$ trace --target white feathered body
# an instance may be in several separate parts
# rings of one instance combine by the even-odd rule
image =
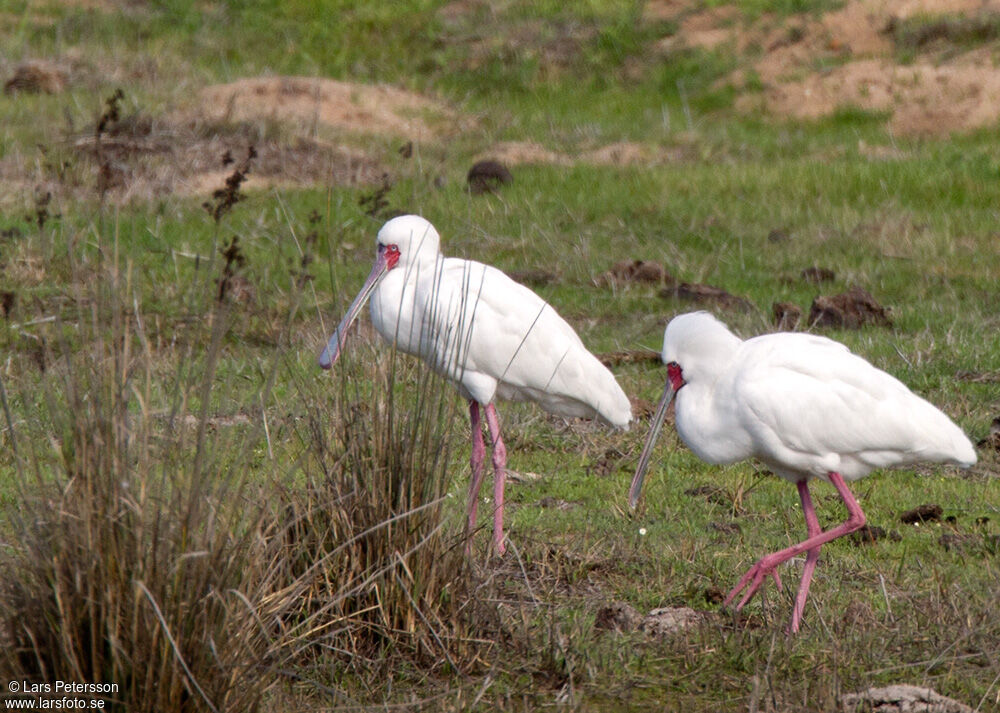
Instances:
[[[700,337],[715,345],[699,348],[696,324],[682,325],[671,345],[670,325],[665,338],[664,361],[677,360],[683,368],[686,383],[676,394],[676,428],[684,443],[701,458],[712,463],[731,463],[754,456],[783,477],[794,481],[836,472],[853,481],[876,469],[922,462],[952,463],[968,467],[976,462],[975,450],[963,431],[935,406],[911,392],[903,383],[849,351],[844,345],[823,337],[798,333],[777,333],[741,341],[712,316],[701,313]],[[699,362],[696,351],[711,348],[712,356]]]
[[[533,401],[550,413],[567,417],[597,418],[617,427],[626,427],[631,419],[630,402],[612,375],[585,347],[576,333],[544,300],[497,269],[474,261],[444,257],[424,246],[421,257],[388,272],[371,297],[371,317],[377,331],[404,352],[423,358],[430,366],[456,384],[463,396],[487,405],[496,397],[518,401]]]

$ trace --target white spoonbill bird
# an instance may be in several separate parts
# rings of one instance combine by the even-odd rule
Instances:
[[[860,479],[872,470],[924,461],[973,466],[977,453],[963,431],[938,409],[910,391],[904,384],[850,352],[844,345],[823,337],[800,333],[776,333],[741,341],[718,319],[702,311],[676,316],[666,327],[662,358],[667,367],[667,382],[647,438],[629,493],[629,504],[635,508],[654,444],[670,401],[676,396],[675,426],[682,441],[700,458],[712,464],[725,464],[755,457],[778,475],[797,484],[809,536],[798,544],[761,558],[738,582],[723,602],[727,606],[744,588],[748,588],[735,609],[740,610],[770,575],[781,589],[776,567],[803,552],[807,554],[789,631],[797,632],[821,545],[863,527],[866,517],[845,482]],[[811,478],[825,479],[835,487],[849,512],[847,521],[827,531],[821,530],[807,485]]]
[[[478,496],[482,484],[485,449],[479,412],[482,405],[491,440],[494,471],[494,543],[499,553],[504,553],[503,516],[506,452],[494,403],[495,398],[534,402],[547,411],[560,416],[595,418],[616,427],[626,428],[631,420],[631,404],[613,376],[586,348],[574,330],[541,297],[495,268],[474,261],[443,257],[439,251],[439,234],[427,220],[411,214],[389,220],[377,234],[375,262],[371,272],[319,358],[320,367],[330,369],[343,348],[345,334],[371,296],[371,318],[377,331],[402,351],[419,357],[454,384],[469,404],[472,431],[471,476],[467,514],[469,536],[475,524]]]

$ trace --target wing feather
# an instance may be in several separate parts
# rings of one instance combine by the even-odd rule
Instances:
[[[534,401],[550,412],[568,416],[598,416],[616,425],[626,425],[631,416],[627,398],[609,371],[588,351],[575,331],[538,295],[497,269],[474,261],[447,259],[443,262],[435,296],[423,305],[423,313],[429,316],[429,331],[434,337],[432,346],[438,367],[475,395],[476,387],[494,379],[497,393],[505,398]]]
[[[909,390],[903,383],[850,352],[845,346],[822,337],[784,334],[747,340],[737,358],[748,367],[734,383],[737,402],[744,405],[740,416],[744,426],[754,431],[763,452],[756,454],[766,460],[791,463],[809,461],[814,471],[839,470],[847,477],[859,477],[874,468],[924,460],[952,460],[956,427],[941,411]]]

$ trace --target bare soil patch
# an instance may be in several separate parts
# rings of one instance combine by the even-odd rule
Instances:
[[[969,53],[947,64],[939,65],[923,62],[900,67],[888,59],[867,59],[849,62],[826,73],[814,73],[798,81],[787,83],[772,82],[765,91],[764,97],[768,110],[775,114],[801,119],[812,119],[830,115],[842,107],[858,107],[869,111],[886,112],[890,115],[889,123],[895,133],[903,135],[928,135],[975,129],[996,122],[1000,115],[1000,76],[993,64],[992,53],[989,49]]]
[[[577,163],[618,166],[637,165],[653,165],[687,160],[687,150],[682,147],[664,147],[628,141],[617,142],[591,149],[586,149],[575,155],[571,155],[554,151],[537,142],[527,141],[509,141],[497,143],[481,154],[481,158],[499,160],[509,165],[526,164],[536,164],[573,165]]]
[[[443,103],[416,93],[385,85],[366,85],[323,78],[295,77],[244,78],[231,83],[206,87],[200,94],[200,105],[207,120],[226,122],[276,120],[313,130],[320,124],[349,132],[398,136],[414,140],[425,140],[437,136],[442,123],[456,118],[454,112]]]
[[[150,200],[170,195],[207,197],[223,184],[232,170],[224,161],[225,156],[241,157],[251,145],[257,151],[244,190],[255,190],[286,186],[315,185],[366,185],[376,182],[386,171],[377,159],[357,148],[314,139],[270,137],[254,125],[244,124],[216,126],[195,121],[180,123],[162,119],[150,119],[141,132],[109,134],[101,137],[100,146],[91,133],[70,141],[68,146],[46,147],[37,162],[31,156],[16,154],[0,160],[0,177],[8,188],[6,202],[30,202],[30,196],[50,191],[55,196],[79,198],[106,190],[106,198],[116,203]]]
[[[887,114],[890,127],[897,135],[946,135],[991,125],[1000,120],[1000,72],[996,72],[997,33],[980,31],[953,38],[944,30],[934,32],[936,17],[940,27],[970,27],[991,30],[1000,22],[1000,0],[848,0],[839,9],[820,15],[802,14],[783,17],[768,14],[752,20],[740,14],[736,3],[699,11],[686,2],[649,2],[643,15],[649,21],[670,20],[679,22],[678,33],[661,41],[663,50],[679,46],[714,48],[728,43],[744,54],[763,53],[731,74],[728,81],[743,92],[735,105],[747,113],[764,110],[775,116],[817,120],[848,106]],[[894,28],[914,18],[923,18],[929,24],[931,41],[900,47]],[[907,61],[901,60],[901,48],[907,50]],[[752,72],[759,81],[746,81]]]

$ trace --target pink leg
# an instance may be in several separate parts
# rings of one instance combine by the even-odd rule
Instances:
[[[471,554],[472,548],[472,534],[475,527],[478,502],[478,496],[483,480],[483,467],[485,455],[485,449],[480,418],[480,411],[478,402],[470,400],[469,404],[472,438],[471,467],[472,471],[467,510],[467,531],[466,550],[467,554]]]
[[[817,547],[808,551],[796,600],[791,623],[789,629],[789,633],[794,633],[798,631],[814,569],[818,561],[821,548]],[[808,537],[815,537],[822,533],[811,499],[806,480],[800,480],[797,485],[807,526]]]
[[[849,513],[849,519],[835,528],[809,537],[805,540],[793,546],[761,558],[739,581],[723,602],[724,606],[729,604],[739,592],[749,585],[748,589],[736,608],[738,612],[761,586],[767,576],[773,574],[777,566],[798,555],[813,550],[817,552],[822,545],[832,540],[860,529],[865,524],[865,516],[856,500],[847,487],[840,473],[831,472],[828,477],[840,495]],[[806,513],[808,527],[809,511],[812,511],[811,517],[816,517],[810,500],[807,511],[805,499],[802,507]],[[805,591],[801,585],[799,595],[804,603],[808,590],[808,582],[805,582]],[[811,578],[811,568],[809,572]]]
[[[492,460],[495,472],[494,479],[494,497],[495,501],[494,518],[494,543],[499,554],[504,554],[506,548],[504,542],[503,525],[504,492],[506,469],[506,449],[501,437],[499,420],[494,406],[491,402],[485,409],[485,418],[488,426],[492,444]]]

